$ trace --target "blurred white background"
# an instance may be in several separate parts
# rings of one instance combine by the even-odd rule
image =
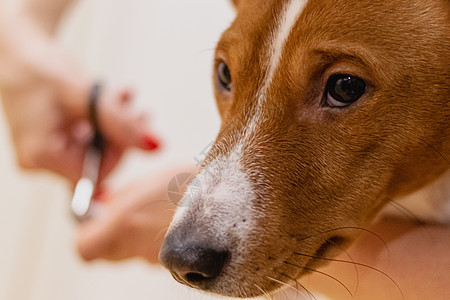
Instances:
[[[215,106],[211,84],[212,59],[215,45],[221,33],[232,21],[234,12],[227,0],[195,0],[191,1],[143,0],[84,0],[78,2],[66,18],[59,34],[60,43],[93,74],[109,85],[116,86],[130,84],[136,88],[138,105],[152,114],[151,124],[163,139],[163,151],[155,155],[131,154],[113,177],[111,185],[118,187],[144,174],[155,172],[180,163],[196,164],[194,159],[214,139],[219,127],[219,118]],[[17,300],[170,299],[210,299],[176,283],[167,272],[160,267],[150,265],[138,259],[121,263],[96,262],[87,264],[80,261],[74,248],[75,224],[69,211],[70,191],[65,182],[42,172],[27,173],[17,169],[4,117],[0,115],[0,300]]]
[[[194,0],[190,1],[144,0],[81,0],[70,10],[57,36],[62,46],[97,78],[110,86],[132,85],[136,88],[138,106],[150,113],[152,126],[163,139],[163,151],[153,156],[137,152],[130,154],[112,177],[109,186],[117,188],[139,177],[160,171],[178,164],[195,164],[203,151],[214,139],[220,124],[213,97],[211,73],[214,48],[223,30],[229,26],[234,16],[234,11],[229,0]],[[159,266],[153,266],[139,259],[118,263],[99,261],[87,264],[79,259],[74,247],[76,225],[69,210],[71,191],[65,182],[45,172],[25,172],[17,169],[6,123],[0,112],[0,300],[119,300],[127,299],[140,300],[219,299],[184,287],[173,280],[169,273]],[[281,292],[280,299],[293,300],[303,298],[295,291],[290,295]]]

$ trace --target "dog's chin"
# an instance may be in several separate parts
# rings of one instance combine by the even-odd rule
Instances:
[[[243,280],[235,281],[232,276],[224,275],[219,277],[212,281],[206,283],[202,283],[196,286],[185,282],[176,276],[176,274],[172,274],[176,281],[188,286],[210,294],[223,296],[226,297],[246,299],[251,298],[255,298],[264,295],[272,294],[282,288],[284,284],[277,282],[253,282],[250,280]]]
[[[192,288],[198,289],[204,292],[221,295],[221,296],[237,298],[255,298],[261,296],[274,294],[281,289],[289,286],[298,287],[297,279],[299,280],[304,276],[331,262],[335,256],[341,253],[348,243],[348,239],[340,236],[334,236],[322,242],[315,252],[309,253],[305,253],[299,252],[289,249],[290,255],[283,253],[278,257],[274,254],[270,261],[253,262],[248,264],[238,264],[232,260],[229,261],[221,273],[214,279],[207,281],[199,281],[192,284],[185,281],[176,274],[172,273],[175,280]],[[252,269],[256,270],[253,273],[248,271]],[[255,269],[255,265],[261,266]]]
[[[235,266],[231,265],[226,267],[220,275],[213,279],[207,281],[203,280],[196,281],[190,278],[189,282],[175,273],[171,273],[174,279],[180,283],[192,288],[208,293],[226,297],[239,298],[255,298],[265,294],[270,294],[275,292],[282,287],[282,283],[266,279],[265,281],[263,276],[252,276],[246,272],[244,265],[241,274],[238,274],[239,270],[233,270]],[[247,276],[242,276],[242,274],[247,274]]]

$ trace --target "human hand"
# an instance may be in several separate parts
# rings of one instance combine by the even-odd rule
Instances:
[[[78,229],[77,243],[79,252],[82,258],[89,261],[95,259],[120,260],[133,257],[142,257],[152,263],[158,263],[158,254],[174,212],[177,206],[168,196],[168,184],[179,172],[171,171],[151,177],[142,179],[116,192],[110,193],[106,192],[96,199],[100,202],[101,208],[95,213],[93,218],[82,223]]]
[[[93,134],[88,119],[88,95],[94,81],[58,47],[48,34],[43,31],[28,16],[19,16],[9,22],[8,27],[0,26],[0,89],[5,113],[10,125],[11,136],[14,143],[18,162],[22,167],[30,169],[47,169],[63,176],[74,182],[80,177],[84,154]],[[132,94],[128,88],[116,91],[108,90],[103,91],[100,98],[98,110],[99,126],[106,143],[100,178],[104,177],[116,164],[127,147],[139,147],[146,150],[155,150],[158,146],[158,142],[146,127],[146,115],[134,111],[131,104]]]

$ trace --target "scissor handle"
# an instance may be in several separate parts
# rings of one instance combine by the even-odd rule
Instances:
[[[101,84],[97,83],[92,86],[89,96],[89,102],[88,100],[89,109],[89,119],[91,123],[94,132],[94,136],[92,145],[100,150],[102,150],[104,146],[104,140],[100,131],[98,119],[98,103],[101,91]]]

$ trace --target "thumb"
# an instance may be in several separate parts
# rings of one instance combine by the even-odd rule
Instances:
[[[108,213],[103,213],[101,218],[81,224],[77,236],[76,241],[78,253],[84,260],[89,261],[100,257],[112,259],[116,254],[118,247],[116,247],[113,237],[120,235],[117,230],[119,227],[121,219],[114,215],[112,216]]]

